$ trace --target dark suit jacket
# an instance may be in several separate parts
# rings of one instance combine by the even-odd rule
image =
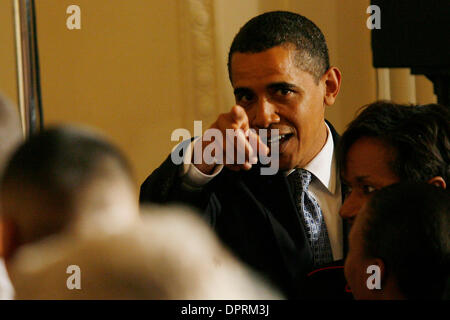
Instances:
[[[204,218],[215,230],[223,242],[243,261],[261,273],[284,292],[288,298],[309,298],[307,286],[315,286],[317,282],[311,283],[307,276],[313,269],[312,254],[302,222],[293,198],[291,188],[283,172],[279,172],[274,176],[260,175],[259,166],[253,166],[252,170],[236,172],[225,169],[201,190],[197,192],[189,191],[182,187],[179,173],[180,167],[172,163],[170,155],[163,164],[151,174],[141,186],[140,202],[172,203],[179,202],[193,206],[201,211]],[[333,127],[329,125],[336,146],[338,135]],[[185,141],[173,152],[182,152],[183,144],[191,141]]]

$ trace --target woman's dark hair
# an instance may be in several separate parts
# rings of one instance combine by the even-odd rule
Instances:
[[[377,101],[363,108],[357,117],[351,122],[341,138],[338,149],[338,161],[341,168],[345,170],[346,155],[351,146],[359,139],[363,137],[370,137],[378,139],[394,152],[393,160],[390,164],[392,171],[403,181],[426,181],[436,176],[441,176],[448,184],[450,175],[450,108],[436,104],[422,105],[402,105],[384,101]]]

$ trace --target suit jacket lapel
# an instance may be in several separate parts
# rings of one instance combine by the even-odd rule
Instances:
[[[348,251],[348,236],[350,229],[350,227],[347,221],[343,220],[343,247],[344,257],[345,257]],[[333,126],[326,120],[325,120],[331,131],[334,143],[335,153],[337,156],[337,151],[339,148],[340,137],[339,135]],[[338,157],[337,159],[337,173],[339,176],[340,172],[340,165]],[[342,193],[342,204],[344,201],[344,193]]]
[[[302,222],[293,198],[293,194],[290,186],[284,173],[280,172],[272,176],[264,176],[260,175],[259,170],[253,170],[246,176],[245,181],[256,197],[267,211],[266,213],[281,252],[287,257],[294,253],[304,265],[309,265],[307,261],[312,261],[312,255]],[[286,245],[290,238],[294,246],[286,252]],[[289,257],[284,258],[291,260]]]

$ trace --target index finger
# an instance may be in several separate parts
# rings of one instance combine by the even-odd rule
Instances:
[[[232,119],[238,126],[238,128],[240,128],[244,130],[244,132],[248,130],[249,128],[248,118],[244,108],[238,105],[234,105],[230,112]]]

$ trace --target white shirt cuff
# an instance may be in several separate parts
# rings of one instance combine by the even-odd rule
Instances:
[[[192,141],[189,146],[183,160],[183,165],[181,166],[180,175],[182,179],[182,185],[192,190],[196,190],[200,189],[204,186],[220,173],[223,168],[223,165],[216,165],[213,170],[212,174],[208,175],[203,173],[192,163],[191,164],[193,145],[202,137],[198,137]]]

